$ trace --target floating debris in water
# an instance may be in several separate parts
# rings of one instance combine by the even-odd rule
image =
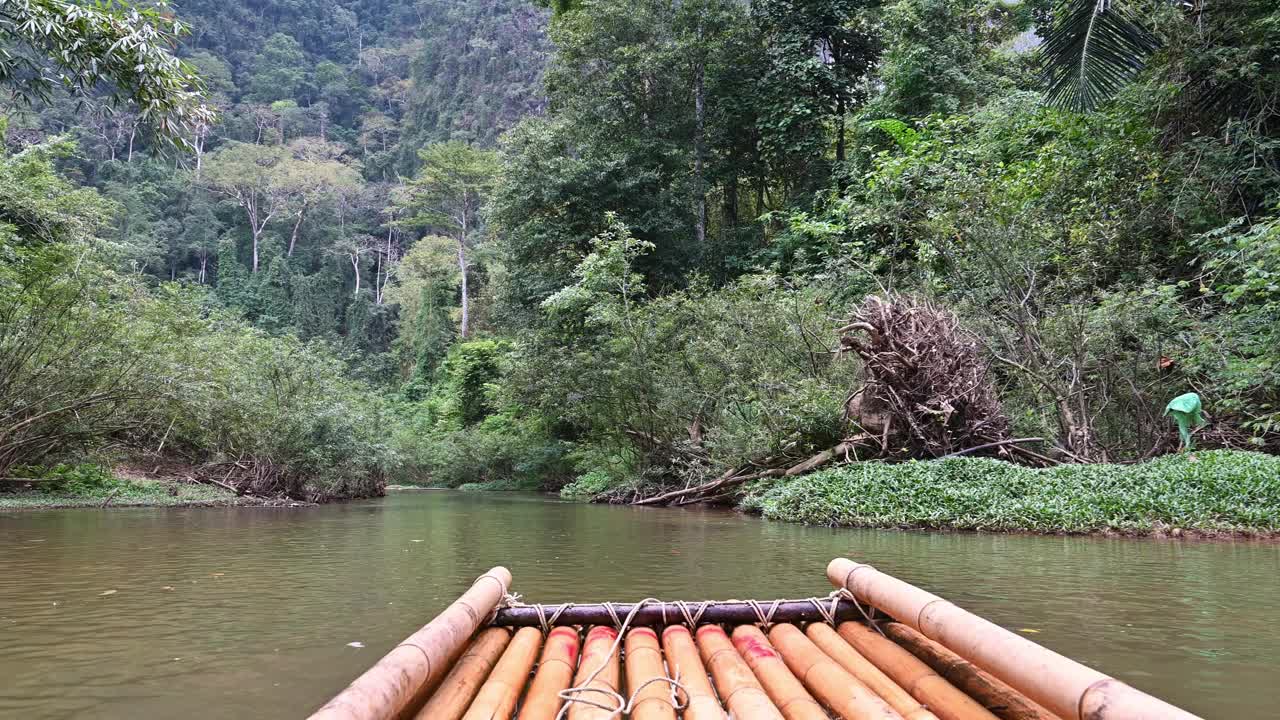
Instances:
[[[99,597],[114,595],[119,591],[112,589],[99,593]]]
[[[347,644],[348,647],[359,648],[363,648],[364,644],[359,641],[354,641]]]

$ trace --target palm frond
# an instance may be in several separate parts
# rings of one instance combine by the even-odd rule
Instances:
[[[1040,49],[1042,73],[1046,84],[1048,102],[1054,106],[1081,111],[1091,110],[1110,97],[1126,82],[1142,69],[1148,56],[1159,46],[1156,39],[1122,3],[1115,4],[1110,0],[1063,0],[1056,11],[1054,24],[1043,37],[1044,42]]]

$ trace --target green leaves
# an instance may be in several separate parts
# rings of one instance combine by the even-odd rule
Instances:
[[[1042,70],[1049,102],[1055,106],[1080,111],[1090,111],[1109,98],[1144,67],[1147,58],[1158,46],[1158,42],[1125,5],[1126,0],[1117,5],[1111,0],[1064,0],[1057,10],[1054,23],[1044,35],[1044,43],[1041,47]]]
[[[134,103],[142,119],[150,123],[163,137],[176,142],[198,126],[211,124],[215,113],[204,103],[203,86],[192,67],[179,59],[168,50],[187,29],[169,13],[167,3],[161,0],[152,7],[134,7],[123,2],[74,3],[61,0],[7,0],[0,4],[0,37],[6,47],[0,51],[0,84],[6,84],[20,101],[49,100],[53,89],[59,86],[78,95],[88,95],[104,82],[112,85],[111,104]]]

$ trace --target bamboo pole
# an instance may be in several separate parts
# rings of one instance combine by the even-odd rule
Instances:
[[[463,720],[510,720],[536,660],[542,643],[542,632],[535,628],[521,628],[515,634],[463,717]]]
[[[753,625],[741,625],[733,630],[732,641],[735,648],[763,686],[766,692],[777,708],[787,720],[829,720],[828,715],[806,690],[799,680],[794,676],[760,629]]]
[[[467,651],[461,656],[433,694],[414,716],[414,720],[459,720],[464,714],[512,638],[508,629],[491,627],[481,632]]]
[[[630,717],[634,720],[676,720],[675,706],[672,702],[672,686],[664,681],[667,677],[657,634],[650,628],[636,628],[627,633],[625,644],[625,663],[627,687],[629,693],[633,694]]]
[[[563,702],[558,694],[569,687],[576,669],[580,643],[577,631],[571,628],[559,627],[550,631],[540,658],[537,671],[527,693],[518,716],[518,720],[555,720]]]
[[[682,713],[683,720],[726,720],[726,715],[714,693],[706,669],[701,660],[697,647],[689,630],[681,625],[672,625],[663,630],[662,642],[670,676],[682,685],[683,690],[678,690],[678,695],[685,707]]]
[[[773,704],[765,691],[748,666],[738,654],[723,629],[716,625],[703,625],[696,630],[696,640],[702,660],[709,669],[720,697],[734,720],[786,720]]]
[[[612,709],[617,707],[617,701],[609,693],[620,693],[619,653],[614,645],[619,633],[613,627],[595,626],[588,631],[584,645],[581,661],[573,683],[574,687],[591,689],[575,695],[576,701],[570,700],[568,720],[611,720],[618,714]]]
[[[902,716],[882,698],[825,654],[793,624],[778,624],[770,630],[769,637],[788,667],[819,700],[842,717],[863,720],[903,720]]]
[[[455,602],[382,658],[372,667],[311,716],[313,720],[388,720],[407,710],[425,689],[445,674],[449,668],[448,661],[467,641],[503,598],[511,582],[511,573],[504,567],[495,567],[482,576]]]
[[[988,671],[1066,720],[1198,720],[1196,716],[1012,633],[941,598],[865,565],[838,557],[827,567],[827,576],[835,587],[848,589],[854,595]]]
[[[806,636],[824,653],[883,699],[907,720],[959,720],[963,717],[946,713],[936,704],[916,697],[883,671],[881,666],[866,657],[847,642],[827,624],[811,624],[806,629]],[[996,720],[979,707],[983,714],[973,716],[973,720]],[[926,709],[926,705],[934,711]]]
[[[881,624],[881,628],[887,636],[927,665],[950,683],[981,703],[990,711],[1003,720],[1060,720],[1059,718],[1003,682],[944,647],[903,624],[893,622]]]
[[[868,659],[909,692],[911,696],[930,707],[944,720],[998,720],[985,707],[949,683],[930,668],[901,647],[862,624],[853,622],[840,623],[836,641]]]

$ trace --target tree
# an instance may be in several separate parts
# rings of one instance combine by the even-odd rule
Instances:
[[[305,54],[301,46],[291,35],[277,32],[269,38],[255,59],[248,85],[250,94],[255,101],[269,103],[279,100],[294,99],[298,91],[306,79],[305,64]]]
[[[864,80],[878,57],[878,43],[870,23],[869,11],[879,8],[880,0],[767,0],[752,6],[755,17],[765,33],[770,62],[769,73],[763,80],[762,89],[772,100],[765,119],[771,130],[766,137],[780,156],[791,156],[802,162],[810,162],[825,155],[826,132],[823,123],[835,124],[835,158],[838,163],[845,160],[845,116],[864,96]]]
[[[344,151],[341,146],[312,138],[302,138],[289,144],[291,159],[280,167],[281,183],[290,198],[290,209],[294,217],[286,254],[292,258],[299,237],[299,233],[309,211],[319,205],[331,202],[336,194],[352,192],[361,182],[358,170],[340,160]]]
[[[403,226],[413,226],[448,233],[456,243],[457,263],[460,272],[461,302],[460,337],[467,338],[469,330],[469,317],[468,250],[481,229],[480,210],[489,192],[493,188],[498,172],[497,155],[491,151],[480,150],[463,143],[457,141],[432,145],[419,152],[422,167],[406,188],[406,196],[400,200],[408,215],[398,223]]]
[[[261,237],[268,223],[286,208],[294,192],[289,165],[291,161],[287,149],[277,146],[266,146],[241,143],[231,143],[211,155],[204,174],[204,181],[215,190],[231,198],[244,210],[251,234],[252,250],[251,272],[257,273],[259,267]]]
[[[167,2],[160,0],[151,7],[136,7],[124,2],[80,3],[61,0],[7,0],[0,4],[0,35],[7,50],[0,54],[0,83],[8,86],[15,99],[28,102],[38,99],[48,102],[55,87],[62,87],[82,96],[90,95],[103,83],[110,84],[112,105],[128,102],[136,106],[141,119],[153,125],[163,136],[176,140],[196,125],[212,121],[213,111],[204,103],[203,86],[192,67],[168,51],[188,28],[169,13]]]

